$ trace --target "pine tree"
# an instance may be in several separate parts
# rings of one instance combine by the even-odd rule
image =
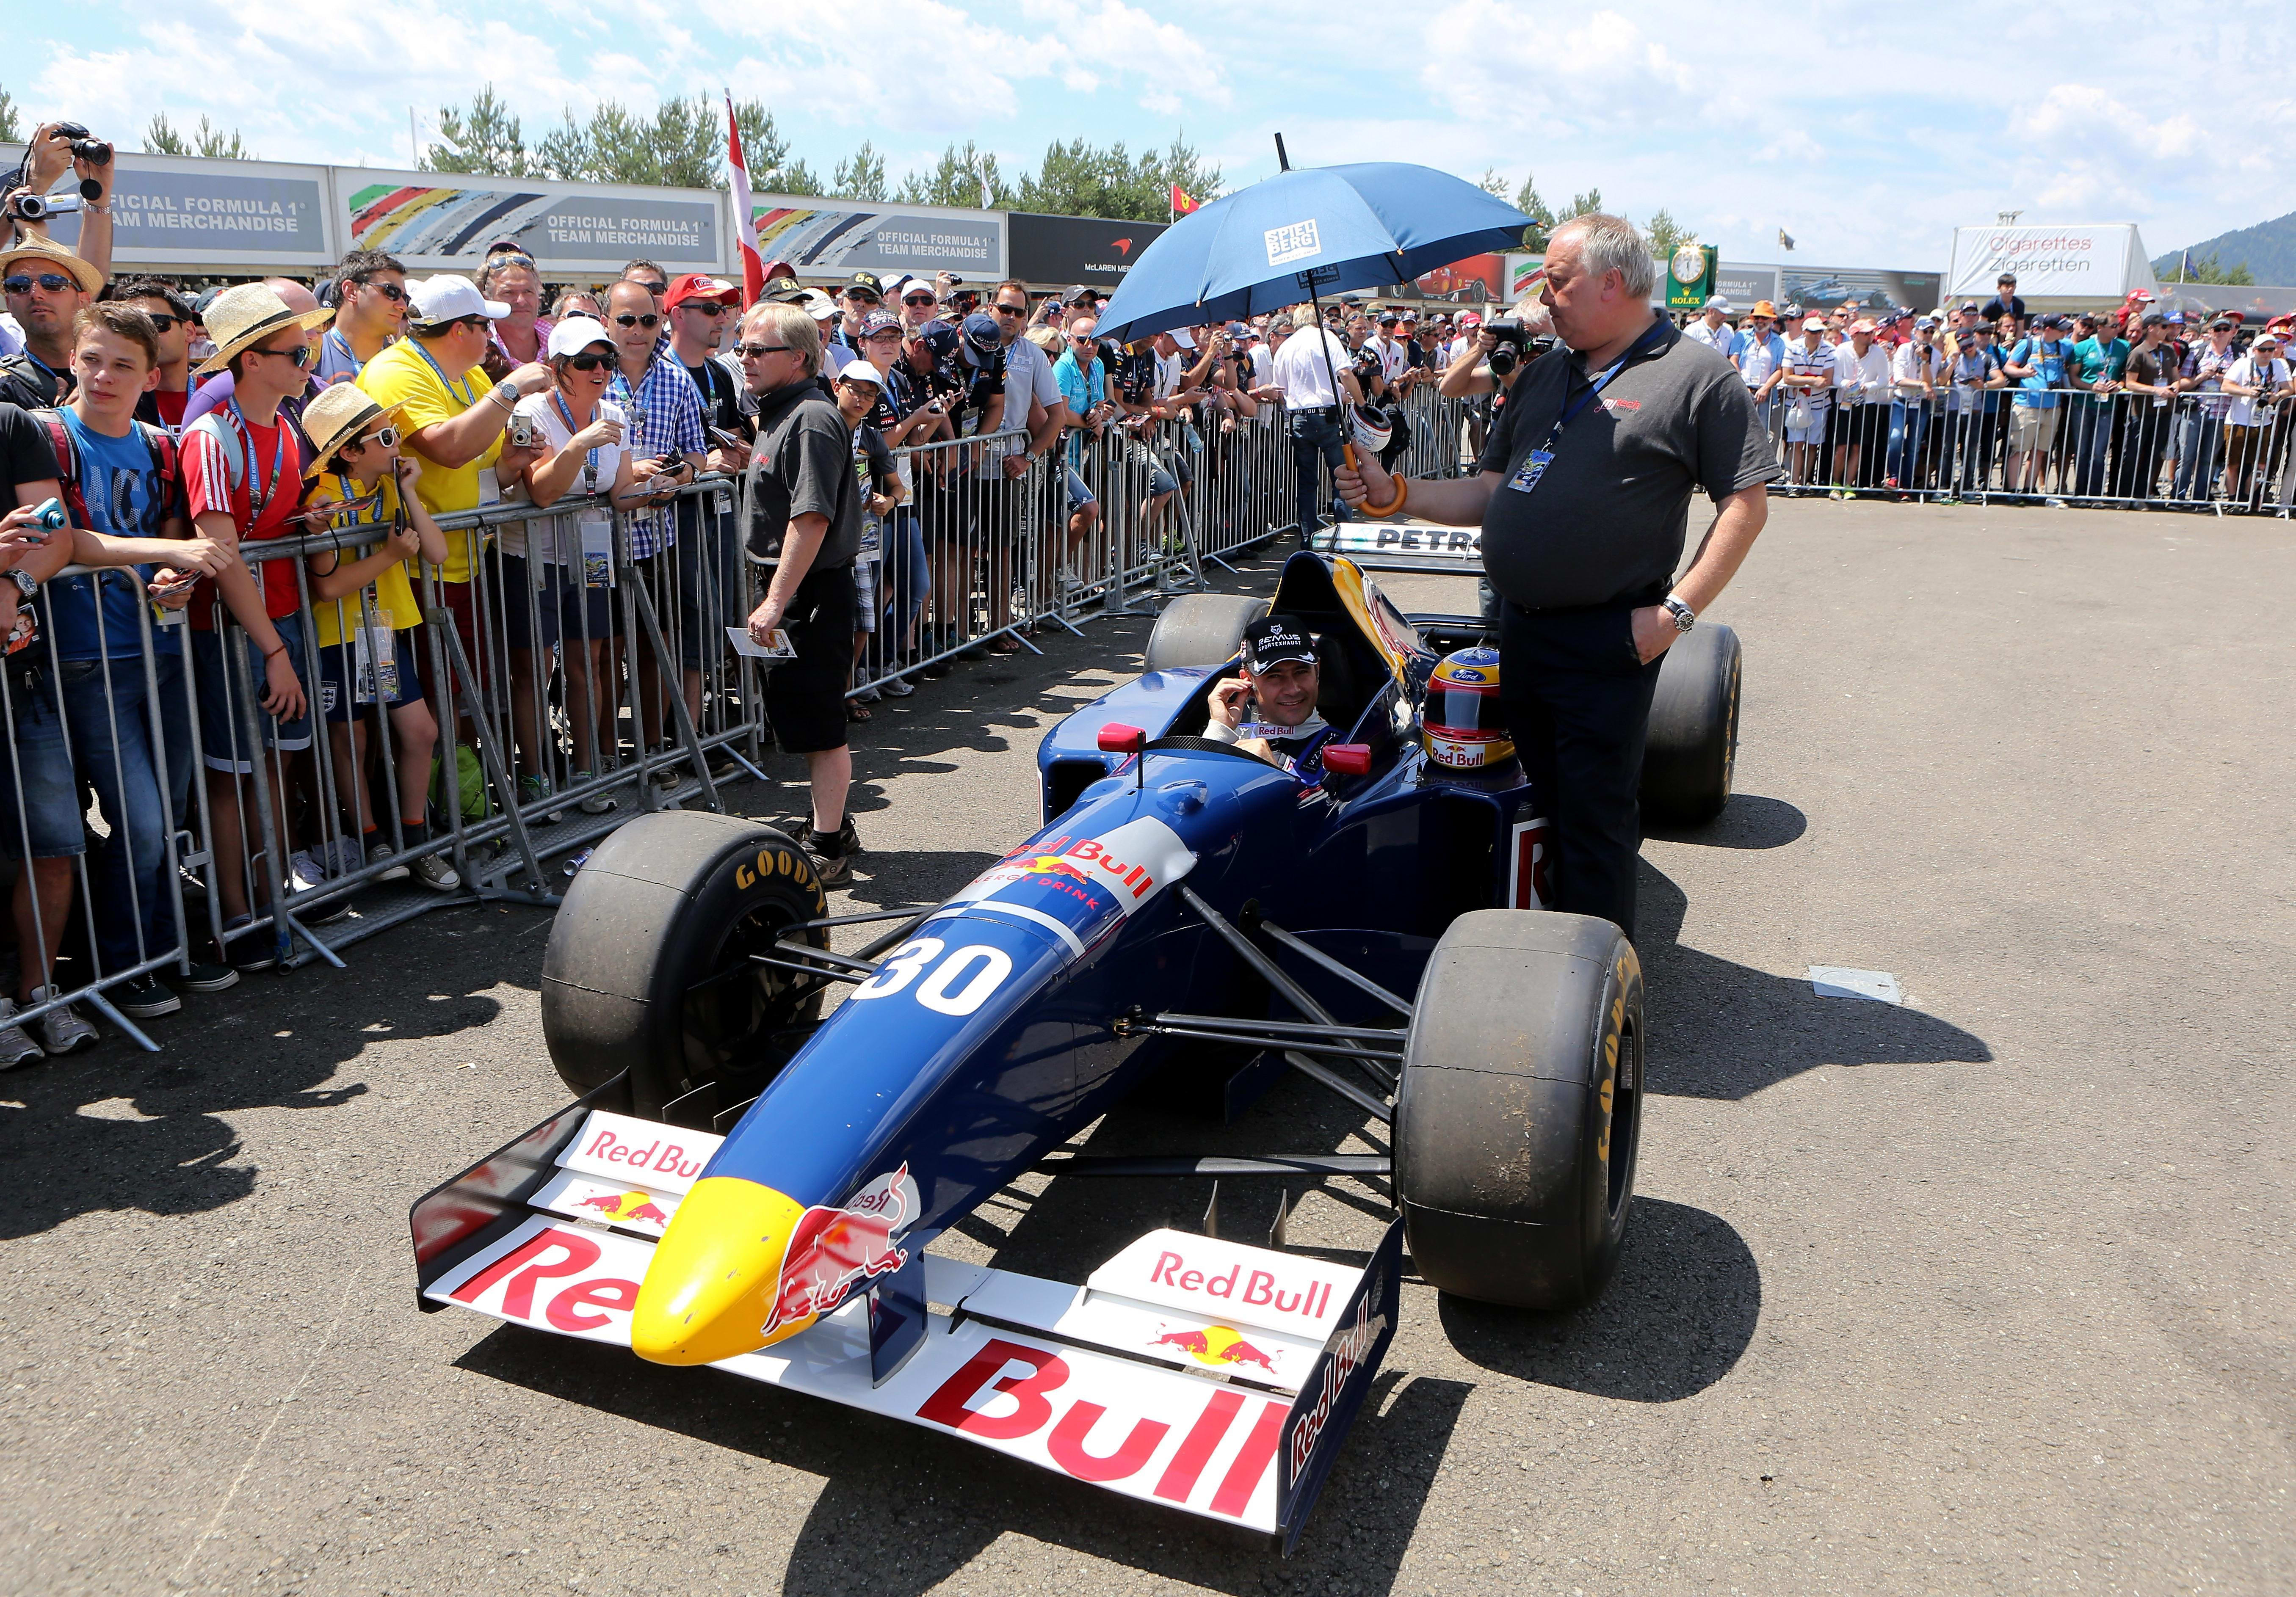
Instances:
[[[190,148],[181,133],[176,130],[164,112],[154,112],[143,136],[145,152],[173,156],[184,156],[190,154]]]
[[[1584,192],[1573,194],[1568,216],[1563,218],[1599,212],[1603,209],[1603,198],[1598,186]]]
[[[2228,286],[2252,286],[2255,280],[2246,263],[2238,263],[2228,267],[2222,265],[2218,254],[2212,253],[2206,257],[2194,259],[2187,281],[2197,283]]]
[[[1049,145],[1037,173],[1021,178],[1014,201],[1017,209],[1052,214],[1161,222],[1169,218],[1169,189],[1176,184],[1201,202],[1218,198],[1224,180],[1218,168],[1206,167],[1194,149],[1177,137],[1163,152],[1146,151],[1135,158],[1121,141],[1102,148],[1080,139]]]
[[[931,173],[913,171],[904,179],[898,196],[903,202],[1000,210],[1015,207],[1014,193],[1004,182],[996,155],[979,149],[974,141],[967,140],[961,147],[952,142]]]
[[[778,131],[774,117],[760,101],[743,101],[734,104],[734,119],[739,127],[752,192],[808,196],[822,194],[824,184],[802,160],[792,160],[787,139]]]
[[[194,153],[201,157],[245,160],[256,159],[255,152],[246,145],[238,131],[234,130],[226,135],[222,129],[213,125],[204,112],[191,141]]]
[[[467,111],[443,105],[438,113],[440,142],[428,146],[422,165],[425,170],[521,177],[538,175],[524,144],[521,121],[488,84],[474,97]]]
[[[831,192],[843,198],[872,201],[883,201],[890,199],[883,158],[866,139],[852,157],[838,164],[830,186]]]
[[[1479,186],[1495,197],[1503,200],[1507,199],[1507,187],[1505,180],[1495,168],[1488,167],[1480,178],[1477,180]]]
[[[1667,259],[1680,244],[1695,240],[1695,231],[1678,225],[1665,208],[1654,213],[1644,230],[1652,256],[1662,260]]]
[[[1533,175],[1528,173],[1513,198],[1516,209],[1532,218],[1534,225],[1525,231],[1522,241],[1525,250],[1535,253],[1544,252],[1548,236],[1558,220],[1538,193]]]
[[[0,88],[0,142],[20,143],[23,136],[20,123],[19,109],[7,91]]]

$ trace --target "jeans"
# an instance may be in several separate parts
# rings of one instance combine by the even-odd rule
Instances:
[[[2224,418],[2194,411],[2183,418],[2178,435],[2178,457],[2172,497],[2187,500],[2206,500],[2210,495],[2217,471],[2218,448],[2223,436]]]
[[[1289,418],[1296,475],[1296,515],[1298,530],[1303,542],[1325,519],[1322,504],[1322,468],[1326,463],[1336,471],[1345,461],[1338,424],[1328,414],[1303,411]],[[1346,520],[1343,508],[1335,499],[1332,507],[1338,519]]]
[[[2113,434],[2114,405],[2110,402],[2076,401],[2072,417],[2074,459],[2072,493],[2079,497],[2099,497],[2105,493],[2108,482],[2107,449]]]
[[[1929,412],[1925,402],[1908,403],[1902,399],[1892,402],[1889,439],[1888,476],[1894,479],[1901,490],[1913,491],[1923,486],[1918,479],[1922,448],[1929,420]]]
[[[891,631],[897,642],[916,620],[930,590],[928,563],[920,518],[913,506],[900,506],[883,535],[884,584],[892,616]]]
[[[172,823],[182,824],[181,811],[171,817],[152,739],[152,700],[140,657],[65,662],[60,667],[66,720],[78,771],[94,788],[111,836],[89,862],[90,912],[101,970],[108,976],[173,950],[178,943],[168,879]],[[171,766],[190,757],[189,722],[183,713],[180,655],[156,663],[172,666],[172,672],[160,671],[162,733]],[[177,678],[171,715],[164,677]]]

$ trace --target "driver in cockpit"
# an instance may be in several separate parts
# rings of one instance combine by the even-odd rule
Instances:
[[[1231,744],[1314,782],[1322,777],[1320,750],[1337,733],[1316,711],[1320,682],[1316,645],[1306,627],[1292,616],[1269,615],[1253,622],[1244,630],[1242,677],[1223,679],[1212,688],[1204,737]]]

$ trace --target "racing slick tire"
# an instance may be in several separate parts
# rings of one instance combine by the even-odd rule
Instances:
[[[1643,1080],[1644,984],[1634,947],[1610,921],[1551,912],[1496,909],[1470,912],[1452,922],[1431,955],[1410,1024],[1394,1117],[1394,1176],[1410,1251],[1420,1276],[1441,1290],[1480,1301],[1549,1311],[1571,1310],[1597,1298],[1616,1266],[1624,1241],[1637,1156]]]
[[[805,850],[782,832],[746,819],[703,812],[662,811],[633,820],[603,839],[569,887],[554,923],[542,969],[541,1016],[548,1053],[567,1085],[585,1093],[628,1070],[633,1113],[658,1119],[665,1105],[709,1082],[738,1077],[770,1055],[771,1033],[818,1017],[821,986],[794,972],[750,962],[797,924],[826,916],[826,899]],[[828,930],[816,928],[800,937],[827,948]]]
[[[1737,741],[1742,669],[1741,645],[1732,627],[1707,623],[1678,639],[1665,653],[1650,713],[1639,800],[1645,821],[1667,827],[1699,826],[1719,815],[1730,797]]]
[[[1267,612],[1269,601],[1240,594],[1186,594],[1174,601],[1159,615],[1146,650],[1144,670],[1155,671],[1176,667],[1218,667],[1237,657],[1244,630],[1253,621]]]

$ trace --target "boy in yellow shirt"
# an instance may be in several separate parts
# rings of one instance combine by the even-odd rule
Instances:
[[[426,800],[438,730],[416,670],[413,631],[423,619],[409,577],[418,557],[437,565],[447,559],[448,542],[418,497],[407,490],[416,466],[401,454],[396,414],[349,383],[326,389],[307,406],[304,421],[316,458],[307,475],[316,479],[306,511],[332,513],[311,520],[340,535],[344,547],[308,555],[311,603],[321,667],[316,702],[328,725],[337,791],[347,835],[359,837],[365,860],[419,850],[429,842]],[[357,711],[369,705],[384,708],[394,738],[397,839],[379,825],[365,786],[366,725]],[[384,873],[386,880],[409,873],[432,891],[454,891],[462,882],[445,856],[432,851]]]

